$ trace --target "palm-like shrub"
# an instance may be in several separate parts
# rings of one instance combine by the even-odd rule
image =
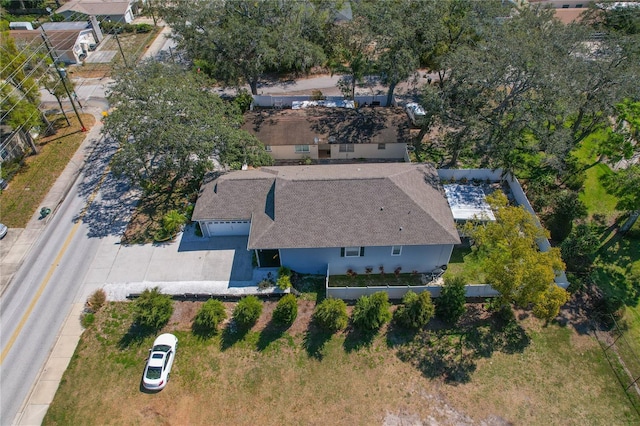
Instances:
[[[204,303],[194,320],[194,329],[203,332],[216,332],[219,324],[227,318],[226,310],[222,302],[214,299],[211,299]]]
[[[426,325],[434,315],[435,311],[435,308],[432,302],[430,293],[427,291],[417,294],[412,291],[408,291],[402,299],[402,305],[395,311],[394,318],[401,325],[410,329],[419,329]]]
[[[353,322],[356,327],[366,330],[377,330],[383,325],[391,320],[392,315],[390,311],[390,305],[387,293],[383,292],[377,292],[369,296],[362,296],[357,300],[352,317]]]
[[[276,307],[273,313],[273,320],[277,323],[287,325],[292,324],[297,316],[298,309],[296,296],[290,293],[281,298]]]
[[[169,320],[173,312],[173,303],[170,295],[166,295],[161,293],[158,287],[151,289],[145,289],[143,293],[135,300],[133,305],[134,313],[134,322],[143,327],[157,330],[163,327]]]
[[[323,300],[320,304],[318,304],[313,315],[313,318],[317,325],[326,330],[333,332],[344,329],[347,325],[348,320],[348,316],[346,308],[346,304],[342,299],[328,298]]]
[[[262,313],[263,305],[261,301],[254,295],[250,295],[241,299],[237,304],[233,312],[233,318],[236,324],[237,324],[241,327],[246,328],[251,327],[258,319]]]

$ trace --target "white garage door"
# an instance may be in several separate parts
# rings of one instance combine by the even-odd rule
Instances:
[[[225,236],[244,235],[248,235],[250,230],[250,220],[241,221],[243,220],[239,220],[237,221],[213,221],[207,222],[207,225],[209,236]]]

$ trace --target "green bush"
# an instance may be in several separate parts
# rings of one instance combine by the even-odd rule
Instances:
[[[153,30],[153,26],[150,24],[145,23],[141,23],[139,24],[135,24],[135,32],[138,33],[148,33],[152,31]]]
[[[386,292],[377,292],[369,296],[362,296],[357,300],[352,317],[353,322],[356,327],[366,330],[377,330],[383,325],[391,320],[392,315],[390,311],[390,304]]]
[[[347,325],[348,320],[348,316],[346,308],[346,304],[342,299],[328,298],[325,299],[317,306],[313,315],[313,319],[318,326],[332,332],[344,329]]]
[[[292,273],[291,269],[285,266],[280,266],[278,273],[278,278],[276,282],[277,286],[282,290],[288,289],[292,287],[291,278]]]
[[[277,285],[279,289],[284,290],[291,288],[292,285],[290,276],[286,275],[283,275],[278,277],[277,281]]]
[[[204,303],[194,319],[194,324],[193,322],[194,329],[203,332],[216,332],[220,323],[225,320],[227,316],[224,305],[220,300],[211,299]]]
[[[428,291],[424,291],[418,295],[412,291],[408,291],[402,299],[402,304],[395,312],[394,316],[396,321],[401,325],[410,329],[420,329],[428,323],[434,315],[435,309],[431,299],[431,295]]]
[[[253,101],[253,96],[245,89],[241,89],[239,93],[234,99],[233,101],[238,107],[243,114],[249,110],[250,106]]]
[[[464,278],[457,276],[455,277],[445,277],[444,286],[442,287],[440,296],[435,300],[436,312],[439,318],[451,324],[455,324],[466,311],[465,283]]]
[[[171,296],[160,293],[158,286],[150,290],[146,289],[134,302],[134,322],[143,327],[157,330],[163,327],[169,320],[173,312],[173,304]]]
[[[89,328],[95,321],[95,314],[90,312],[83,314],[81,318],[81,324],[84,329]]]
[[[297,301],[296,296],[290,293],[281,298],[278,303],[273,313],[273,320],[278,323],[286,325],[292,324],[295,319],[296,319],[298,310]]]
[[[250,295],[241,299],[237,304],[233,312],[233,319],[240,327],[247,328],[252,326],[257,321],[261,314],[263,306],[261,301],[255,295]]]

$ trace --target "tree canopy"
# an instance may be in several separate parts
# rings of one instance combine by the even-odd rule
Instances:
[[[257,94],[258,81],[266,72],[282,70],[305,72],[314,66],[325,62],[322,48],[316,43],[317,29],[323,27],[329,15],[320,1],[314,6],[306,2],[269,0],[253,1],[238,0],[234,1],[214,0],[203,2],[195,2],[188,0],[177,0],[166,4],[161,10],[161,15],[171,27],[180,46],[184,48],[193,59],[201,61],[211,76],[232,87],[238,87],[242,82],[250,85],[252,94]]]
[[[558,248],[550,248],[546,253],[539,250],[536,243],[539,238],[547,237],[546,231],[536,225],[535,218],[521,206],[517,207],[508,205],[508,200],[502,192],[497,191],[487,197],[497,220],[485,223],[467,223],[464,232],[474,240],[474,249],[479,251],[484,261],[487,282],[498,292],[503,303],[514,302],[523,307],[531,303],[536,304],[545,298],[555,285],[554,280],[556,272],[565,269]]]
[[[244,163],[256,165],[268,164],[271,160],[263,146],[255,137],[240,129],[242,118],[234,104],[226,102],[208,89],[208,83],[203,76],[188,72],[174,65],[168,65],[155,62],[148,62],[117,75],[108,95],[113,111],[106,117],[103,132],[119,141],[120,149],[113,157],[112,170],[117,175],[126,177],[146,189],[152,185],[174,185],[181,179],[199,181],[212,166],[215,157],[224,165],[231,165],[237,168]]]

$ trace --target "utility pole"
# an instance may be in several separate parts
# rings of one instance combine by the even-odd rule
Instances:
[[[118,28],[114,28],[114,35],[121,54],[122,56],[125,67],[128,68],[128,65],[119,39],[118,36],[119,29]]]
[[[128,68],[128,65],[119,39],[118,35],[120,28],[115,25],[111,27],[111,31],[113,31],[114,36],[120,51],[125,67]],[[108,16],[105,18],[107,22],[111,24],[112,22],[110,16]]]
[[[48,38],[44,29],[45,28],[40,27],[42,31],[41,35],[48,52],[58,73],[58,75],[68,96],[70,102],[81,126],[81,131],[86,132],[87,130],[79,114],[75,104],[72,96],[68,88],[62,71],[57,65],[57,60],[53,53],[53,49],[50,47]]]

